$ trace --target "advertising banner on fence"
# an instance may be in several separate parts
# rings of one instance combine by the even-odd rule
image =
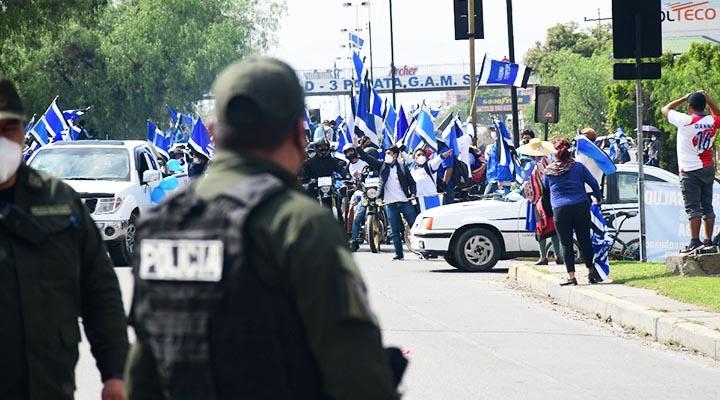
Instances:
[[[661,182],[645,181],[645,188],[646,241],[647,257],[648,261],[664,262],[668,255],[676,254],[690,242],[690,236],[688,219],[684,209],[684,204],[680,188],[675,184]],[[716,183],[713,188],[713,206],[716,213],[720,213],[720,184]],[[720,233],[720,225],[715,224],[714,234]],[[701,228],[701,240],[704,232]]]

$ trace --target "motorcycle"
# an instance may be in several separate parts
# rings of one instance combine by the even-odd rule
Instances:
[[[382,243],[386,243],[387,239],[387,234],[388,224],[386,215],[384,209],[380,204],[379,193],[378,189],[379,183],[379,178],[375,177],[368,177],[362,185],[363,194],[361,203],[366,209],[364,228],[364,235],[370,246],[371,252],[376,253],[380,251],[380,247]]]
[[[344,220],[341,208],[341,202],[338,196],[335,184],[336,182],[334,176],[326,176],[324,177],[320,177],[311,181],[311,183],[315,188],[316,198],[321,206],[329,207],[333,214],[333,215],[341,225],[344,225]]]

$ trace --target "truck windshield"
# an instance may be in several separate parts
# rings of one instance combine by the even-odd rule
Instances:
[[[61,179],[70,180],[105,180],[130,181],[130,168],[128,152],[123,148],[95,147],[78,147],[76,148],[51,148],[40,150],[30,163],[31,167],[51,174]]]

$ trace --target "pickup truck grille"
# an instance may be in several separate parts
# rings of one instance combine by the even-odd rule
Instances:
[[[84,198],[83,201],[90,214],[94,213],[98,202],[98,198]]]

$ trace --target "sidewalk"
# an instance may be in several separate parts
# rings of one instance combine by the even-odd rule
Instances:
[[[528,262],[509,267],[508,277],[529,288],[534,292],[551,297],[561,304],[582,312],[599,316],[602,320],[608,320],[646,336],[652,337],[656,341],[668,344],[680,345],[695,350],[716,360],[720,360],[720,313],[708,311],[702,307],[677,301],[657,294],[651,290],[632,287],[620,284],[606,283],[594,285],[587,284],[585,268],[577,269],[578,286],[560,287],[559,283],[566,275],[564,266],[536,266]]]

